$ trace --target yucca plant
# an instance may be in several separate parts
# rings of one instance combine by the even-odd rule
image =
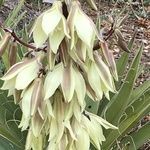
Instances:
[[[112,20],[112,25],[106,37],[103,34],[101,29],[98,31],[94,23],[82,10],[79,1],[55,1],[50,9],[41,14],[36,20],[30,33],[33,37],[34,43],[30,44],[18,38],[14,31],[7,28],[2,28],[2,37],[0,50],[1,54],[9,56],[3,58],[6,68],[10,67],[2,78],[4,82],[1,89],[8,90],[8,95],[20,106],[15,106],[9,98],[6,98],[6,91],[1,94],[5,99],[1,99],[2,114],[1,119],[0,137],[2,137],[0,141],[3,149],[12,149],[41,150],[45,149],[52,150],[76,150],[81,149],[85,150],[92,149],[117,149],[118,143],[115,141],[120,141],[119,146],[125,149],[128,145],[132,150],[138,148],[149,136],[148,134],[142,137],[142,135],[148,130],[149,126],[147,124],[136,133],[127,134],[143,115],[147,113],[149,108],[149,83],[147,82],[135,89],[133,88],[136,79],[140,73],[139,65],[143,47],[142,45],[138,51],[125,78],[124,75],[129,56],[134,40],[134,36],[127,47],[120,31],[120,28],[125,18],[114,21]],[[112,52],[108,49],[107,40],[114,33],[119,47],[126,51],[118,61],[116,66]],[[28,47],[28,49],[21,60],[17,59],[17,50],[18,44]],[[92,7],[96,9],[96,6],[93,1],[89,1]],[[111,130],[104,130],[103,127]],[[22,133],[17,127],[21,128]],[[5,113],[9,110],[9,113]]]

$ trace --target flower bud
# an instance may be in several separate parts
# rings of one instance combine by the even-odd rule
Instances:
[[[9,62],[10,66],[14,65],[16,63],[17,53],[17,43],[15,42],[11,42],[10,45],[8,54]]]
[[[9,43],[10,37],[11,39],[11,34],[7,32],[5,32],[3,38],[2,36],[2,40],[0,42],[0,56],[2,56],[6,49]]]
[[[42,104],[43,96],[43,83],[42,78],[37,78],[34,80],[34,84],[31,100],[31,116],[33,116],[37,111],[40,104],[41,102]]]
[[[116,29],[115,32],[115,33],[117,37],[117,43],[120,48],[124,51],[128,52],[129,54],[130,51],[128,47],[127,48],[127,44],[126,44],[124,39],[120,31],[121,30]]]
[[[101,48],[102,48],[102,52],[108,65],[113,76],[117,81],[118,79],[118,78],[116,66],[115,60],[113,54],[108,48],[108,46],[106,42],[100,42]]]

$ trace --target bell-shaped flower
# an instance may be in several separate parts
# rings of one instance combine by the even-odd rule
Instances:
[[[51,118],[49,132],[49,147],[54,146],[58,146],[61,142],[61,141],[65,134],[66,130],[68,131],[68,135],[70,135],[73,140],[76,140],[76,138],[72,130],[72,128],[70,122],[71,122],[70,119],[72,118],[73,114],[73,109],[72,104],[73,104],[71,100],[71,103],[67,103],[63,101],[63,96],[61,92],[57,90],[54,96],[53,97],[53,108],[54,118]]]
[[[94,56],[95,62],[91,61],[88,61],[87,68],[87,77],[89,85],[91,88],[92,89],[88,89],[88,96],[94,100],[101,100],[104,92],[106,98],[110,99],[109,98],[109,91],[114,92],[116,91],[115,88],[113,79],[111,74],[109,68],[101,58],[99,54],[95,52],[94,51]],[[94,95],[93,93],[94,91]]]
[[[44,86],[44,93],[45,97],[44,98],[45,100],[50,98],[55,92],[56,90],[59,86],[62,80],[63,66],[63,64],[61,63],[59,64],[57,64],[52,71],[49,71],[45,79]]]
[[[92,49],[93,47],[93,36],[95,35],[99,38],[96,28],[93,22],[83,11],[80,7],[80,5],[77,1],[73,1],[75,2],[72,2],[71,9],[69,14],[68,19],[67,19],[71,34],[71,50],[76,44],[79,37],[85,45],[86,43],[87,48]]]
[[[53,71],[50,71],[47,75],[44,83],[44,87],[45,97],[44,99],[47,99],[51,97],[59,87],[59,86],[61,87],[64,98],[64,99],[66,102],[70,102],[72,99],[74,94],[76,93],[77,95],[78,101],[81,107],[84,105],[84,100],[86,92],[86,88],[84,79],[81,74],[72,64],[72,63],[70,64],[66,67],[65,68],[61,62],[60,64],[58,64],[54,67]]]
[[[90,148],[90,137],[88,133],[81,122],[76,121],[75,118],[73,118],[72,123],[72,125],[73,131],[77,138],[77,140],[72,142],[74,144],[72,144],[70,149],[73,148],[71,149],[76,149],[89,150]]]
[[[40,133],[43,126],[43,125],[45,118],[45,111],[47,111],[46,106],[47,105],[46,102],[48,101],[44,101],[43,92],[43,82],[42,78],[36,78],[26,89],[25,88],[21,94],[21,97],[22,99],[20,103],[20,106],[23,113],[22,120],[19,126],[20,127],[22,127],[22,130],[26,129],[27,125],[26,127],[25,119],[28,123],[30,119],[31,121],[31,128],[35,137],[37,137]]]
[[[5,81],[2,87],[2,89],[9,89],[9,90],[13,89],[22,90],[26,88],[38,75],[39,70],[40,68],[39,63],[38,63],[36,58],[35,58],[31,59],[32,60],[27,59],[12,66],[7,72],[1,79]]]
[[[90,143],[92,143],[95,147],[96,149],[100,150],[101,148],[102,142],[105,141],[105,138],[103,134],[103,130],[102,127],[104,127],[106,129],[118,129],[118,128],[114,126],[102,118],[94,114],[90,113],[86,111],[84,111],[81,115],[81,120],[80,122],[75,119],[77,118],[72,117],[71,127],[72,127],[73,132],[76,137],[77,140],[69,140],[73,142],[72,143],[70,147],[70,149],[76,147],[77,149],[81,149],[88,150],[90,147]]]
[[[98,73],[106,87],[112,92],[115,92],[115,88],[113,79],[108,66],[105,64],[101,57],[96,50],[94,53],[94,57],[96,66]]]
[[[69,39],[70,38],[69,31],[66,20],[62,13],[62,3],[59,1],[55,1],[53,5],[50,9],[39,16],[36,21],[34,25],[32,30],[33,34],[33,37],[36,47],[41,47],[46,41],[49,38],[50,47],[52,51],[56,54],[59,46],[61,42],[64,38],[66,35]]]
[[[41,134],[37,137],[35,137],[31,129],[29,129],[28,132],[26,141],[25,150],[31,150],[29,149],[38,150],[42,150],[44,145],[44,144],[43,140],[44,136],[45,135]]]
[[[4,90],[9,90],[8,92],[8,96],[13,95],[14,97],[14,101],[15,103],[19,103],[21,99],[22,90],[25,90],[30,84],[34,79],[38,77],[39,71],[41,68],[41,59],[43,59],[43,53],[37,53],[34,58],[24,58],[22,62],[17,63],[11,67],[1,79],[2,80],[4,80],[4,85],[0,88]]]

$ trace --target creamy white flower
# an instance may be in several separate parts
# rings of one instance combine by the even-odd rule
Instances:
[[[71,8],[68,19],[67,18],[68,23],[71,33],[71,49],[76,45],[77,39],[78,38],[79,38],[86,44],[89,49],[93,48],[93,36],[96,35],[97,35],[99,39],[99,37],[95,26],[93,22],[83,11],[80,7],[78,2],[77,1],[73,1],[75,2],[72,2]]]
[[[62,3],[59,1],[55,1],[53,5],[49,10],[45,12],[40,16],[39,17],[34,25],[32,30],[33,34],[33,38],[36,45],[36,47],[40,47],[45,43],[47,39],[49,39],[50,47],[52,51],[56,54],[59,46],[61,42],[64,38],[66,35],[69,39],[70,38],[69,31],[66,20],[62,13]]]

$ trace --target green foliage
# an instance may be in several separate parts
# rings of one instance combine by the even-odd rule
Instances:
[[[13,97],[7,97],[7,92],[1,91],[0,92],[0,149],[9,150],[23,150],[25,141],[25,132],[21,132],[21,131],[22,130],[18,129],[18,125],[20,121],[21,116],[21,112],[19,108],[15,105],[14,105],[13,101]]]
[[[4,24],[5,27],[10,27],[8,28],[14,29],[17,25],[18,23],[22,18],[24,16],[25,12],[22,12],[19,16],[19,12],[24,4],[24,0],[21,0],[19,3],[13,10],[9,15],[5,21]]]

